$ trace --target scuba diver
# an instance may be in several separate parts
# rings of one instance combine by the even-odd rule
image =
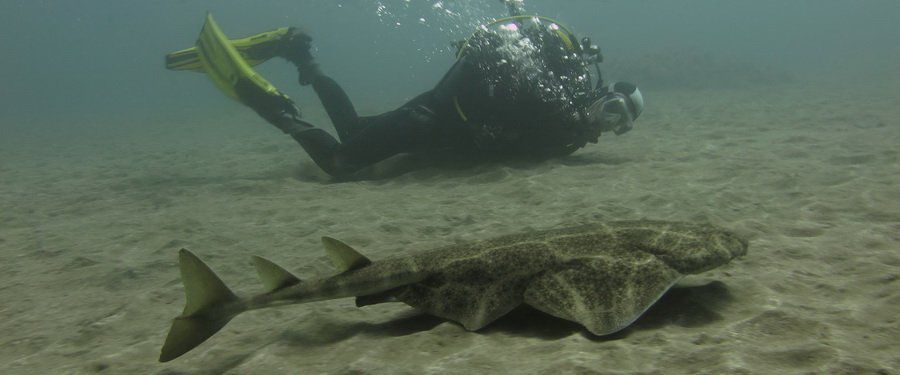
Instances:
[[[456,43],[458,59],[433,89],[419,95],[397,109],[376,116],[359,116],[342,88],[322,71],[311,54],[311,37],[295,28],[283,28],[242,39],[228,40],[209,15],[195,47],[167,55],[166,64],[168,69],[206,72],[223,92],[251,108],[265,120],[296,140],[322,170],[332,176],[343,177],[397,154],[448,152],[484,156],[507,156],[540,160],[568,155],[590,143],[596,143],[601,133],[611,131],[618,135],[628,132],[644,108],[643,98],[635,85],[623,82],[604,85],[597,65],[603,60],[599,50],[587,37],[580,41],[562,25],[546,17],[523,15],[522,0],[503,0],[512,15],[480,27],[469,39]],[[312,86],[335,127],[338,138],[302,119],[299,110],[291,100],[249,67],[278,56],[296,65],[299,85]]]

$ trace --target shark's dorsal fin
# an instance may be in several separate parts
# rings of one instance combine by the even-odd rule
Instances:
[[[267,292],[272,292],[293,285],[299,284],[301,280],[276,264],[264,258],[257,256],[253,256],[254,265],[259,276],[265,287]]]
[[[348,245],[336,239],[326,236],[321,238],[327,254],[336,268],[341,272],[345,272],[358,269],[366,266],[372,263],[368,258],[364,256]]]

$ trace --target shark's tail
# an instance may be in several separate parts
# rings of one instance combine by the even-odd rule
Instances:
[[[159,361],[165,362],[175,359],[199,345],[221,329],[241,310],[235,307],[238,298],[208,266],[188,250],[182,249],[179,254],[180,271],[186,295],[186,305],[182,314],[174,319],[160,354]]]

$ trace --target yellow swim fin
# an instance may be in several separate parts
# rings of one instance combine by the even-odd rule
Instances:
[[[248,63],[244,60],[222,32],[210,14],[208,14],[196,45],[201,64],[207,75],[211,78],[218,88],[228,96],[240,101],[236,88],[239,80],[248,80],[268,94],[279,94],[278,90],[270,83],[251,69]]]
[[[273,85],[260,75],[256,73],[222,32],[210,14],[208,14],[195,47],[203,70],[219,89],[228,96],[250,107],[266,119],[271,120],[286,114],[295,117],[299,117],[299,111],[289,97],[282,93]]]
[[[278,45],[282,38],[290,33],[290,28],[284,27],[274,30],[268,31],[239,39],[233,39],[228,41],[233,45],[244,60],[251,66],[256,66],[274,57],[279,47]],[[167,54],[165,58],[165,67],[169,70],[184,70],[205,73],[198,53],[196,47],[185,49]]]

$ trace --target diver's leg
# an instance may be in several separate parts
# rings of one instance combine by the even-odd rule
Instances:
[[[291,29],[292,33],[283,39],[281,55],[296,66],[298,73],[298,81],[301,86],[312,85],[334,126],[341,141],[345,141],[352,137],[362,126],[356,111],[349,98],[341,87],[331,78],[323,74],[310,52],[312,39],[309,35],[297,29]]]
[[[351,138],[335,148],[335,161],[338,167],[354,171],[401,153],[428,153],[451,149],[463,150],[472,142],[466,128],[453,126],[438,120],[438,116],[423,103],[429,103],[430,93],[425,93],[401,108],[376,117],[367,117],[363,128]]]
[[[275,122],[269,121],[286,134],[290,135],[294,140],[300,144],[314,162],[324,171],[330,175],[337,176],[351,172],[338,167],[336,161],[335,155],[340,144],[333,136],[321,129],[305,121],[295,118],[283,118]]]
[[[376,163],[397,154],[430,150],[438,144],[440,140],[436,124],[423,120],[406,108],[402,108],[371,119],[365,127],[361,129],[351,138],[343,142],[336,150],[336,157],[339,163],[351,167],[359,168]]]
[[[351,101],[342,88],[333,79],[318,72],[317,76],[313,80],[312,85],[326,111],[334,126],[341,141],[344,142],[350,139],[361,130],[362,126],[360,119]]]
[[[455,137],[447,132],[427,113],[423,114],[417,109],[404,107],[373,119],[353,137],[339,144],[330,134],[301,120],[293,120],[293,124],[279,127],[286,133],[292,136],[306,151],[319,167],[332,176],[346,175],[400,153],[431,151],[447,148]]]
[[[310,53],[311,37],[299,32],[286,43],[284,57],[293,63],[298,69],[298,82],[302,85],[312,85],[333,123],[342,142],[339,142],[323,130],[295,118],[276,126],[294,138],[307,152],[320,168],[332,176],[346,175],[400,153],[430,150],[443,147],[450,138],[434,118],[434,113],[428,106],[431,96],[429,92],[421,95],[400,109],[377,116],[360,119],[344,91],[334,80],[323,74]]]
[[[368,147],[362,142],[341,144],[333,136],[321,129],[304,123],[290,129],[283,129],[283,131],[297,141],[318,166],[329,175],[336,177],[350,174],[375,163],[394,154],[390,150],[388,145],[380,144],[375,147]]]
[[[336,177],[349,174],[379,161],[394,154],[390,153],[385,154],[386,150],[383,145],[370,148],[369,152],[358,152],[369,146],[363,143],[348,147],[349,144],[341,144],[331,135],[322,129],[302,120],[284,117],[279,120],[269,122],[286,134],[290,135],[307,153],[314,162],[324,171],[328,174]],[[381,139],[381,137],[375,137],[372,139]]]

